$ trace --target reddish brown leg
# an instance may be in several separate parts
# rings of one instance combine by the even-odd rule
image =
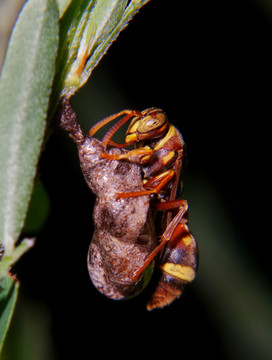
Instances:
[[[120,160],[125,159],[132,163],[143,164],[149,161],[150,159],[153,155],[154,151],[151,149],[136,149],[120,154],[110,154],[106,153],[106,152],[101,154],[101,158],[103,158],[109,160]],[[124,147],[122,143],[120,147]]]
[[[134,197],[143,196],[151,194],[157,193],[172,179],[176,172],[172,170],[168,170],[163,173],[151,179],[144,185],[145,187],[151,189],[149,190],[145,190],[141,191],[133,192],[118,193],[116,197],[118,199],[123,198]]]
[[[177,214],[172,220],[166,229],[161,237],[161,241],[159,245],[153,250],[145,260],[144,264],[136,271],[134,273],[132,278],[133,282],[137,280],[139,276],[146,268],[159,252],[166,244],[172,237],[174,232],[176,231],[175,235],[176,237],[179,225],[182,221],[182,219],[188,208],[187,200],[174,200],[169,202],[159,203],[157,207],[158,210],[166,210],[166,211],[175,209],[180,208]]]
[[[114,142],[115,141],[109,140],[108,143],[109,144],[112,146],[119,148],[124,148],[128,146],[126,143],[119,144]]]

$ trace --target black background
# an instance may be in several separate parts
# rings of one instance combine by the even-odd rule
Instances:
[[[21,298],[44,303],[50,315],[55,359],[87,359],[97,356],[128,358],[132,356],[149,358],[164,357],[224,359],[271,359],[260,343],[255,353],[247,350],[251,338],[250,331],[239,332],[235,325],[240,322],[239,315],[228,308],[229,297],[233,298],[234,308],[241,309],[250,299],[230,286],[236,279],[220,277],[226,270],[215,255],[221,252],[220,238],[206,257],[205,233],[197,219],[197,213],[219,204],[218,217],[212,219],[211,229],[216,222],[230,225],[219,230],[230,239],[234,253],[230,252],[229,259],[233,258],[233,267],[242,265],[245,284],[249,275],[243,263],[249,261],[258,272],[256,283],[268,282],[271,273],[269,243],[270,243],[268,185],[269,163],[267,154],[270,135],[271,67],[271,23],[272,9],[264,8],[261,2],[241,0],[223,2],[213,1],[169,2],[153,0],[141,10],[112,46],[92,75],[88,84],[73,98],[73,103],[85,130],[101,118],[125,108],[140,109],[156,106],[165,110],[171,122],[181,130],[188,147],[188,164],[184,181],[184,194],[190,202],[190,217],[200,248],[199,278],[185,292],[183,298],[165,309],[149,312],[145,310],[147,292],[132,300],[119,302],[106,299],[93,288],[87,272],[86,255],[92,232],[92,213],[94,197],[85,184],[80,171],[75,147],[67,135],[60,130],[54,131],[40,160],[39,175],[49,195],[51,212],[43,231],[38,237],[35,248],[25,255],[15,269],[21,282]],[[217,277],[218,288],[212,288],[212,277]],[[199,193],[204,195],[204,202],[197,202]],[[260,287],[266,293],[271,292],[271,287]],[[253,296],[256,290],[252,287],[249,293]]]

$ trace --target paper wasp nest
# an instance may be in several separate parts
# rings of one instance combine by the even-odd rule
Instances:
[[[93,215],[95,229],[89,249],[88,260],[88,268],[91,279],[95,287],[102,293],[108,297],[115,299],[127,298],[136,295],[146,285],[146,281],[142,278],[136,283],[131,280],[134,272],[143,264],[144,260],[156,246],[156,237],[152,218],[149,207],[149,196],[144,196],[116,200],[117,193],[143,190],[142,180],[139,165],[121,161],[110,161],[99,158],[104,149],[98,139],[86,137],[85,142],[78,146],[79,155],[82,171],[88,185],[97,197]],[[120,149],[112,148],[110,153],[119,153]]]

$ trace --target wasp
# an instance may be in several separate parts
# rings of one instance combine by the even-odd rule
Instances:
[[[144,262],[134,273],[132,278],[135,282],[155,258],[158,257],[157,266],[159,273],[157,284],[151,295],[147,305],[149,310],[167,305],[182,294],[186,284],[194,280],[197,267],[198,250],[196,242],[188,227],[188,219],[187,215],[188,205],[186,200],[177,199],[177,195],[183,162],[185,145],[182,135],[169,121],[166,115],[160,108],[150,108],[141,112],[136,110],[124,110],[116,114],[111,115],[94,125],[89,132],[90,138],[106,124],[122,116],[106,134],[101,142],[106,150],[110,145],[116,148],[126,148],[132,144],[135,148],[118,154],[111,154],[106,151],[101,154],[101,158],[111,161],[124,161],[140,165],[144,190],[120,192],[117,195],[117,199],[130,199],[151,196],[153,210],[156,214],[156,223],[160,225],[160,229],[156,232],[160,237],[160,242],[150,254],[146,257]],[[112,141],[113,136],[129,119],[130,121],[123,144],[118,144]]]

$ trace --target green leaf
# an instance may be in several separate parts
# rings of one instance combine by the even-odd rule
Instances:
[[[13,250],[11,254],[11,255],[5,253],[2,258],[0,262],[0,280],[5,275],[10,267],[27,251],[33,246],[35,242],[35,238],[24,238]]]
[[[141,7],[145,5],[150,0],[132,0],[127,7],[126,5],[127,1],[119,1],[119,4],[116,4],[116,8],[112,8],[112,14],[110,14],[109,18],[106,17],[105,10],[97,15],[97,17],[92,16],[91,20],[95,24],[97,20],[101,17],[108,21],[111,26],[108,25],[104,27],[100,34],[98,34],[98,38],[92,44],[90,51],[89,59],[86,65],[85,71],[83,72],[81,82],[81,86],[87,81],[92,71],[97,65],[110,46],[116,39],[122,30],[127,26],[129,21],[134,17]],[[100,2],[105,2],[105,0]]]
[[[70,4],[72,0],[57,0],[57,2],[59,10],[59,17],[61,18]]]
[[[128,0],[78,0],[71,3],[61,20],[60,27],[60,49],[57,64],[57,75],[54,86],[54,93],[52,97],[52,114],[60,95],[70,97],[84,85],[89,78],[94,68],[99,62],[110,46],[124,28],[141,7],[146,4],[149,0],[133,0],[129,2]]]
[[[84,71],[78,75],[78,69],[86,50],[88,56],[91,60],[96,47],[101,57],[105,54],[100,46],[106,41],[109,47],[111,42],[107,42],[109,35],[118,24],[122,17],[128,1],[126,0],[99,0],[90,14],[84,14],[87,21],[79,28],[82,33],[80,41],[75,43],[78,48],[77,56],[71,67],[69,75],[66,80],[66,85],[68,89],[63,91],[73,91],[74,86],[85,83],[89,77],[92,68],[89,61]]]
[[[56,75],[53,88],[53,93],[51,97],[50,111],[49,120],[53,117],[61,95],[65,82],[65,78],[67,77],[67,73],[77,55],[77,51],[87,18],[86,18],[92,10],[96,0],[72,0],[69,6],[60,21],[59,48],[56,67]]]
[[[55,61],[58,43],[58,8],[55,0],[29,0],[23,8],[13,32],[0,78],[0,120],[1,126],[0,139],[0,240],[4,244],[5,256],[12,256],[14,245],[18,238],[22,229],[31,193],[38,160],[43,139],[49,98],[55,69]]]
[[[18,288],[19,286],[10,275],[6,275],[0,282],[0,352],[1,352],[3,345],[4,340],[9,327],[15,306],[18,294]]]

